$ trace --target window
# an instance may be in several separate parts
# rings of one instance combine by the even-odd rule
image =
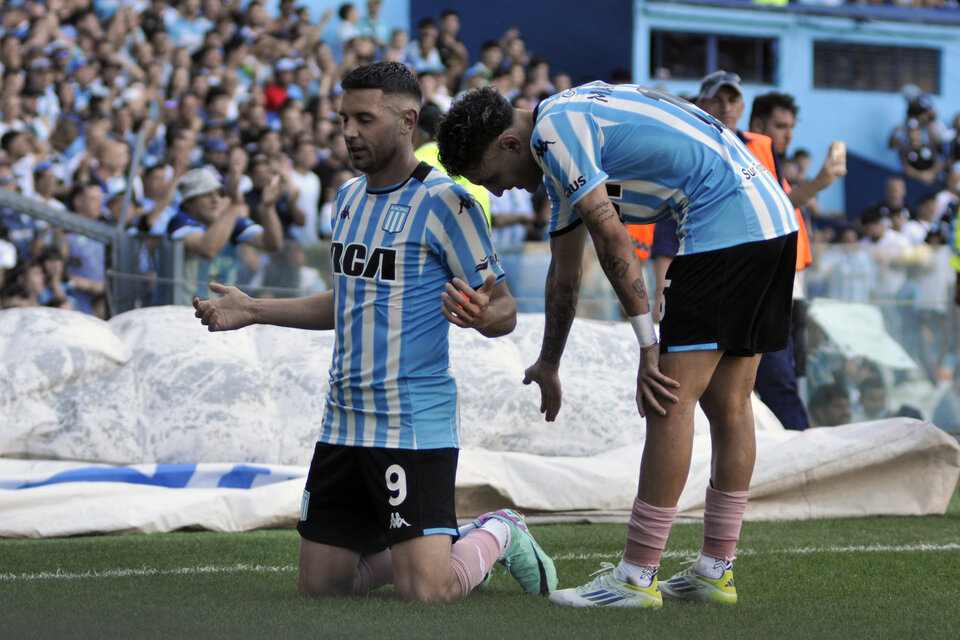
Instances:
[[[773,38],[764,38],[726,35],[652,30],[651,34],[650,77],[663,77],[668,74],[670,78],[689,79],[699,79],[711,72],[720,69],[738,73],[745,82],[776,84],[777,52],[777,40]]]
[[[853,90],[898,92],[905,84],[916,84],[923,92],[940,94],[940,73],[941,55],[939,50],[926,48],[859,44],[834,41],[815,41],[814,46],[814,87],[819,88],[831,88]]]

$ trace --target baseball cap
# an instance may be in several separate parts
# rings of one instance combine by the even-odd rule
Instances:
[[[229,152],[229,147],[222,137],[211,137],[206,139],[203,145],[204,150],[214,152]]]
[[[294,71],[297,66],[295,61],[289,58],[281,58],[277,60],[274,67],[276,71]]]
[[[203,195],[222,188],[221,182],[218,176],[211,170],[205,167],[188,171],[182,178],[178,186],[183,202],[193,197]]]
[[[729,86],[742,96],[743,92],[741,85],[741,79],[738,74],[722,70],[718,70],[703,78],[697,100],[713,98],[719,89],[724,86]]]

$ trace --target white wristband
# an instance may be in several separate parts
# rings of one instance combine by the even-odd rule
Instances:
[[[647,312],[636,316],[629,317],[629,320],[634,330],[640,344],[642,348],[650,347],[658,342],[654,326],[651,312]]]

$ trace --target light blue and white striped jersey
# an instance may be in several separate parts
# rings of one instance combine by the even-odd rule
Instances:
[[[574,205],[587,193],[605,181],[606,190],[625,223],[643,224],[676,217],[681,254],[704,252],[785,235],[799,230],[793,208],[777,181],[730,130],[692,104],[665,93],[637,85],[613,85],[595,81],[553,96],[538,104],[531,144],[535,159],[544,172],[546,186],[553,205],[550,231],[559,235],[581,221]]]
[[[441,295],[447,282],[458,276],[476,289],[491,273],[502,279],[504,275],[490,240],[486,214],[461,186],[426,163],[420,163],[408,181],[385,190],[369,190],[365,176],[344,183],[336,195],[331,248],[335,313],[335,343],[330,371],[330,390],[326,403],[320,441],[338,445],[410,449],[460,447],[457,385],[449,369],[448,322],[441,312]]]

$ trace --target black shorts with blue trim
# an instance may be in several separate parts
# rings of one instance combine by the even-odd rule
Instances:
[[[667,271],[662,305],[660,330],[661,352],[672,352],[717,349],[734,356],[751,356],[761,353],[781,350],[787,346],[796,266],[797,233],[781,237],[707,252],[679,256],[674,259]]]
[[[457,536],[455,500],[455,482],[459,450],[454,448],[413,450],[338,446],[317,442],[302,500],[298,532],[305,540],[354,550],[364,554],[373,553],[409,539],[434,534]]]

